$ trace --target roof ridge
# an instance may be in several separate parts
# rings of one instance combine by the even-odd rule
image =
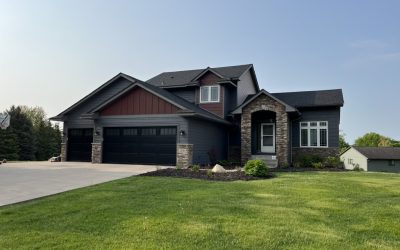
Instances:
[[[273,93],[269,92],[272,94],[283,94],[298,93],[306,93],[315,92],[330,91],[339,91],[337,90],[344,91],[340,88],[336,88],[338,89],[326,89],[314,90],[298,91],[282,92],[275,92]]]
[[[216,69],[225,68],[234,67],[247,66],[251,66],[254,64],[241,64],[239,65],[232,65],[216,67],[212,67],[208,66],[203,68],[191,69],[184,70],[168,71],[161,72],[161,73],[157,75],[160,75],[166,73],[175,73],[179,72],[196,71],[203,71],[207,69]]]

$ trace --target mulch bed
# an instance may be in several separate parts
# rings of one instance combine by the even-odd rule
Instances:
[[[190,169],[180,169],[168,168],[142,174],[142,176],[162,176],[173,177],[184,178],[199,179],[213,181],[229,181],[242,180],[246,181],[255,180],[267,179],[275,177],[274,173],[269,173],[267,177],[262,178],[250,176],[246,175],[243,171],[235,171],[223,173],[213,173],[210,177],[207,173],[207,170],[194,171]]]
[[[326,171],[333,172],[340,172],[349,171],[349,170],[342,168],[323,168],[319,169],[315,168],[295,168],[291,167],[289,168],[273,168],[269,170],[272,172],[299,172],[318,171],[322,172]]]

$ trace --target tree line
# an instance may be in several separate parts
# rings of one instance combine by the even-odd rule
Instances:
[[[10,116],[10,126],[4,130],[0,129],[0,159],[28,161],[37,160],[48,160],[49,158],[60,154],[61,136],[61,132],[58,125],[53,125],[48,119],[45,112],[41,107],[12,106],[6,111]]]
[[[360,137],[355,140],[354,146],[363,147],[400,147],[400,141],[390,138],[374,132],[370,132]],[[345,134],[341,133],[343,134],[340,134],[339,142],[340,146],[340,152],[342,153],[350,147],[350,144],[346,142],[345,138]]]

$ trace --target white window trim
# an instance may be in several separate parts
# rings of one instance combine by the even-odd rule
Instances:
[[[300,139],[299,144],[301,148],[328,148],[329,146],[329,125],[328,121],[304,121],[300,121],[299,126],[300,130],[299,131],[299,137]],[[320,146],[320,129],[326,129],[327,131],[326,146]],[[310,146],[311,142],[311,136],[310,129],[317,129],[317,146]],[[308,137],[307,146],[303,146],[302,143],[302,135],[301,130],[303,129],[307,129],[307,135]],[[312,123],[315,122],[317,123],[317,126],[310,126],[310,123]],[[326,126],[320,126],[320,124],[321,122],[325,122],[326,124]],[[305,127],[301,127],[302,123],[307,123],[307,126]]]
[[[206,86],[201,86],[200,89],[199,95],[200,103],[219,103],[220,101],[220,85],[210,85]],[[211,101],[211,87],[217,87],[218,91],[218,99],[215,101]],[[202,101],[201,94],[202,88],[206,88],[207,90],[207,101]]]

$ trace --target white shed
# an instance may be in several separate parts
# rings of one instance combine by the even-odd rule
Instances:
[[[340,158],[344,163],[345,168],[352,170],[357,167],[366,171],[372,171],[395,172],[400,172],[400,148],[392,147],[352,147],[348,149],[348,150],[341,154]]]

